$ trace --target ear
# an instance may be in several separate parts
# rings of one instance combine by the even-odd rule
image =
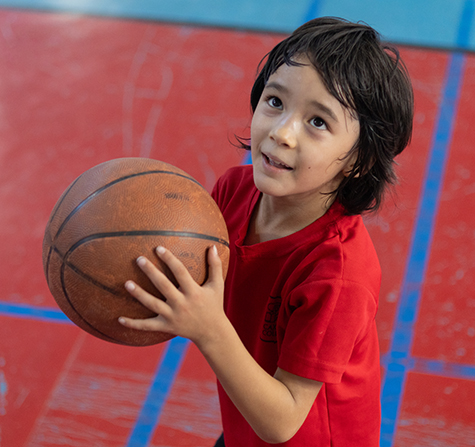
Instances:
[[[349,176],[353,170],[358,157],[358,153],[359,152],[355,151],[354,152],[350,154],[345,162],[345,166],[343,170],[343,173],[345,177]],[[357,172],[354,177],[357,178],[361,175]]]

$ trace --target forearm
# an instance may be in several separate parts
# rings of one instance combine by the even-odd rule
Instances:
[[[225,319],[216,330],[213,337],[204,343],[196,343],[214,371],[223,388],[231,400],[259,437],[270,443],[284,442],[292,437],[300,427],[305,419],[318,390],[308,400],[309,404],[303,405],[281,379],[282,371],[278,370],[274,377],[266,372],[253,358],[244,346],[229,320]]]

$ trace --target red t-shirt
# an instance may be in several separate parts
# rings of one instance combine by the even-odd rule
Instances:
[[[225,292],[225,311],[247,349],[256,360],[272,376],[278,367],[293,374],[324,383],[304,424],[292,439],[281,445],[300,447],[375,447],[379,445],[380,411],[380,381],[379,350],[375,321],[380,283],[380,266],[372,243],[360,216],[346,216],[342,206],[335,202],[325,215],[307,227],[289,236],[249,246],[243,245],[251,214],[260,193],[254,185],[251,166],[242,166],[230,169],[216,184],[212,194],[221,209],[228,226],[231,254]],[[218,385],[226,447],[241,447],[268,446],[254,432],[224,392]]]

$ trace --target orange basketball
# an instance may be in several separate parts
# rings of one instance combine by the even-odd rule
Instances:
[[[123,285],[129,278],[157,296],[158,292],[136,264],[137,256],[145,255],[170,276],[155,254],[155,248],[161,245],[173,252],[184,264],[198,284],[204,283],[207,277],[207,249],[216,244],[226,274],[229,256],[227,228],[219,209],[210,195],[199,183],[182,170],[163,162],[141,158],[121,158],[100,164],[83,173],[69,186],[56,203],[46,227],[43,245],[43,265],[49,289],[61,309],[76,325],[93,335],[107,341],[134,346],[147,346],[165,341],[173,337],[165,333],[139,331],[123,327],[118,321],[118,317],[147,318],[155,315],[129,295]]]

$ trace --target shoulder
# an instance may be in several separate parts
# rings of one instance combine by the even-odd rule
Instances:
[[[336,229],[338,236],[338,243],[342,258],[342,262],[345,269],[343,273],[344,277],[353,281],[358,282],[368,277],[374,278],[378,281],[377,285],[379,289],[379,283],[381,272],[379,261],[374,245],[361,216],[360,215],[350,216],[345,215],[336,224]]]
[[[220,177],[213,188],[212,195],[215,200],[221,208],[233,198],[240,200],[252,193],[255,189],[253,178],[253,171],[251,165],[243,165],[230,168]]]
[[[308,250],[309,254],[315,253],[318,257],[325,256],[336,255],[341,258],[341,262],[349,262],[361,260],[361,256],[365,257],[367,256],[371,259],[377,258],[371,238],[362,219],[361,215],[348,215],[341,204],[335,202],[330,208],[327,213],[312,224],[294,235],[300,240],[298,245],[304,249]]]
[[[339,284],[339,287],[366,290],[374,297],[378,296],[381,278],[381,270],[377,254],[369,234],[360,215],[350,216],[344,214],[342,206],[336,205],[331,207],[329,214],[325,216],[322,222],[314,226],[315,232],[309,227],[305,238],[301,240],[299,247],[291,256],[296,258],[289,279],[293,278],[293,285],[319,282]]]

